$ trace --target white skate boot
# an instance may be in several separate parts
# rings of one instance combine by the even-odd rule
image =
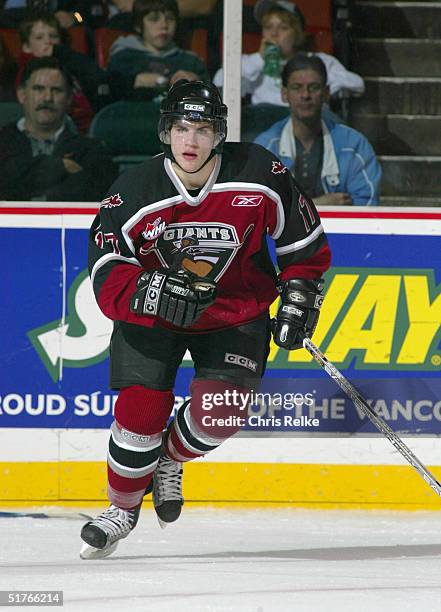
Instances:
[[[107,557],[114,552],[117,547],[119,540],[126,537],[133,530],[137,523],[140,511],[140,506],[134,509],[129,510],[125,510],[111,504],[110,507],[96,518],[86,523],[81,530],[81,537],[85,543],[81,549],[80,556],[83,559],[99,559]]]

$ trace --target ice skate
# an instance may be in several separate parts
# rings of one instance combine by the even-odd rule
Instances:
[[[111,504],[110,507],[96,518],[86,523],[81,530],[81,537],[85,543],[81,549],[80,556],[83,559],[99,559],[104,558],[110,555],[116,550],[119,540],[126,537],[136,525],[139,517],[140,510],[140,506],[134,509],[125,510]]]
[[[182,463],[177,462],[165,455],[161,455],[157,466],[153,476],[153,490],[152,497],[159,524],[164,529],[168,523],[172,523],[179,518],[184,500],[182,494],[182,473],[183,475]]]

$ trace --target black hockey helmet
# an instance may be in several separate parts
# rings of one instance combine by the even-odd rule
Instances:
[[[227,133],[227,107],[223,103],[218,90],[212,83],[204,81],[189,81],[185,79],[181,79],[170,88],[160,107],[160,118],[158,126],[158,135],[166,156],[173,160],[170,144],[170,131],[174,121],[181,119],[193,122],[209,122],[213,125],[215,136],[214,147],[209,159],[214,155],[221,152]]]

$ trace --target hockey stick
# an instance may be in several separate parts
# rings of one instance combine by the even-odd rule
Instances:
[[[420,475],[439,497],[441,495],[441,484],[424,465],[412,452],[408,447],[380,416],[379,417],[371,407],[352,384],[325,356],[314,344],[309,338],[304,338],[303,343],[304,348],[311,354],[314,359],[344,391],[353,402],[370,420],[381,433],[388,439],[407,461]]]

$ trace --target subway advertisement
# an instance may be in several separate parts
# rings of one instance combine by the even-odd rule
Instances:
[[[333,265],[326,275],[325,298],[321,316],[313,341],[360,391],[374,409],[395,431],[408,434],[441,434],[441,213],[433,209],[378,209],[325,207],[320,211],[333,253]],[[87,272],[87,232],[96,210],[91,204],[2,203],[0,207],[0,232],[3,249],[3,297],[0,303],[0,427],[71,428],[108,428],[112,419],[112,411],[117,395],[108,388],[108,346],[113,324],[101,314],[95,302]],[[296,433],[327,435],[374,432],[373,427],[305,350],[287,352],[272,344],[263,385],[252,398],[243,398],[248,407],[243,429],[269,435]],[[175,388],[176,408],[188,397],[188,388],[193,372],[189,354],[179,372]]]

